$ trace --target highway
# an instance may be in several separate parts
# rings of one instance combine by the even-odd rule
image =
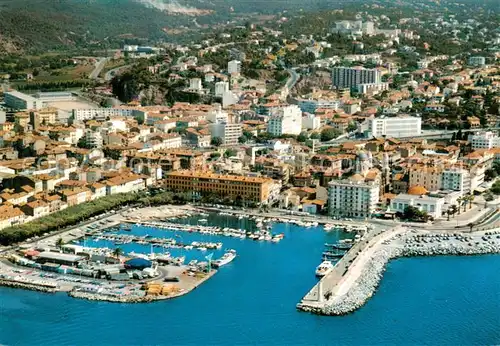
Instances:
[[[111,70],[107,71],[104,77],[105,81],[109,81],[121,71],[131,67],[134,64],[127,64],[129,65],[120,66]]]

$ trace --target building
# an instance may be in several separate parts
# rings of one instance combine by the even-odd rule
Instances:
[[[306,113],[304,117],[302,119],[302,124],[303,128],[310,130],[315,130],[320,128],[321,126],[321,118],[318,116],[314,114],[308,113]]]
[[[357,89],[360,84],[376,84],[381,83],[381,72],[376,69],[366,69],[362,67],[346,68],[348,67],[334,67],[332,71],[332,82],[334,86],[338,89],[345,88],[355,88]]]
[[[272,179],[259,177],[253,177],[229,175],[220,175],[209,172],[197,171],[178,171],[165,174],[164,186],[171,191],[187,192],[192,193],[194,198],[205,196],[213,196],[220,199],[227,198],[233,201],[240,201],[245,202],[262,203],[266,204],[277,198],[280,189],[280,185],[275,183]]]
[[[195,91],[200,91],[202,88],[202,82],[200,78],[191,78],[190,80],[190,84],[189,89]]]
[[[496,133],[489,131],[484,132],[478,132],[468,136],[468,141],[470,142],[472,150],[483,149],[490,149],[500,147],[500,137]]]
[[[239,74],[241,71],[241,61],[237,60],[232,60],[228,62],[228,74]]]
[[[419,186],[429,191],[439,191],[442,187],[442,176],[443,168],[438,166],[416,165],[412,165],[409,170],[409,186]]]
[[[106,120],[108,118],[116,116],[132,116],[136,113],[143,113],[132,109],[110,108],[97,108],[95,109],[72,109],[72,118],[77,121],[81,121],[90,120],[94,119],[102,121]]]
[[[290,105],[288,106],[279,108],[273,112],[274,114],[269,118],[268,125],[268,132],[275,136],[280,136],[284,134],[290,134],[297,135],[301,133],[302,129],[302,111],[298,106],[294,105]]]
[[[222,140],[223,145],[238,145],[238,140],[242,135],[242,128],[241,124],[237,123],[219,122],[220,123],[211,124],[210,128],[211,130],[211,138],[220,137]]]
[[[347,179],[341,180],[333,180],[328,183],[328,195],[329,215],[337,217],[361,217],[363,218],[370,217],[374,214],[380,195],[380,178],[379,171],[372,168],[372,160],[371,153],[359,152],[356,157],[355,174]]]
[[[468,58],[468,65],[473,66],[485,66],[486,64],[486,58],[481,56],[473,56]]]
[[[7,108],[11,108],[17,110],[37,110],[43,108],[43,101],[32,96],[19,92],[15,90],[4,92],[4,102]]]
[[[85,134],[85,141],[88,146],[92,148],[101,148],[103,145],[103,137],[99,131],[93,131],[89,129],[88,129]]]
[[[311,98],[309,99],[298,99],[298,105],[302,112],[315,113],[318,108],[327,109],[338,110],[341,105],[341,101],[336,99],[315,99]]]
[[[54,125],[58,120],[58,110],[53,107],[44,108],[39,110],[30,111],[30,123],[34,129],[38,129],[39,125]]]
[[[215,96],[220,97],[221,97],[225,94],[224,93],[229,91],[229,83],[226,81],[220,81],[215,83]]]
[[[333,180],[328,183],[328,193],[329,213],[331,216],[342,217],[369,217],[375,212],[376,206],[379,200],[379,193],[380,187],[378,183],[374,182],[367,182],[359,180],[356,175],[355,179],[341,180]]]
[[[371,95],[375,95],[384,91],[389,90],[389,83],[384,83],[380,82],[382,83],[366,83],[358,84],[357,87],[358,92],[364,95],[367,94]]]
[[[471,193],[471,176],[470,172],[466,169],[461,167],[453,167],[443,170],[441,180],[442,187],[441,185],[442,190],[459,191],[462,195]]]
[[[368,130],[373,137],[380,137],[384,136],[393,138],[417,136],[421,134],[421,118],[409,116],[398,116],[396,117],[384,117],[369,119],[368,122]]]
[[[429,196],[425,194],[420,194],[420,187],[416,186],[409,189],[408,194],[400,194],[393,198],[390,206],[391,210],[397,212],[404,213],[406,209],[410,206],[414,207],[426,213],[433,218],[436,219],[441,217],[444,210],[443,209],[445,203],[445,199],[441,197],[437,197]]]

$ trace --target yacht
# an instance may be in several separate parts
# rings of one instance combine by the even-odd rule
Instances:
[[[236,251],[232,249],[230,250],[228,250],[220,259],[216,260],[212,263],[214,267],[218,268],[219,267],[223,266],[233,261],[236,256]]]
[[[323,277],[329,273],[331,272],[334,267],[333,263],[331,261],[325,260],[316,268],[316,272],[315,273],[317,277]]]

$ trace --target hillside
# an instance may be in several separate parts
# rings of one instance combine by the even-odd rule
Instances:
[[[102,45],[105,38],[108,45],[114,45],[125,37],[144,39],[152,39],[167,38],[161,29],[166,26],[175,26],[186,23],[187,19],[180,16],[173,16],[152,7],[148,7],[138,2],[130,0],[0,0],[0,47],[8,52],[14,50],[42,50],[76,46]]]

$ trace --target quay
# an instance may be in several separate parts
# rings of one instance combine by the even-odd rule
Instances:
[[[387,231],[382,231],[366,234],[359,243],[355,244],[335,266],[332,271],[319,281],[303,298],[297,306],[298,310],[324,315],[344,315],[352,312],[364,305],[369,298],[375,293],[387,264],[392,259],[400,257],[450,255],[469,255],[496,254],[500,253],[500,229],[470,233],[436,233],[399,226]]]

